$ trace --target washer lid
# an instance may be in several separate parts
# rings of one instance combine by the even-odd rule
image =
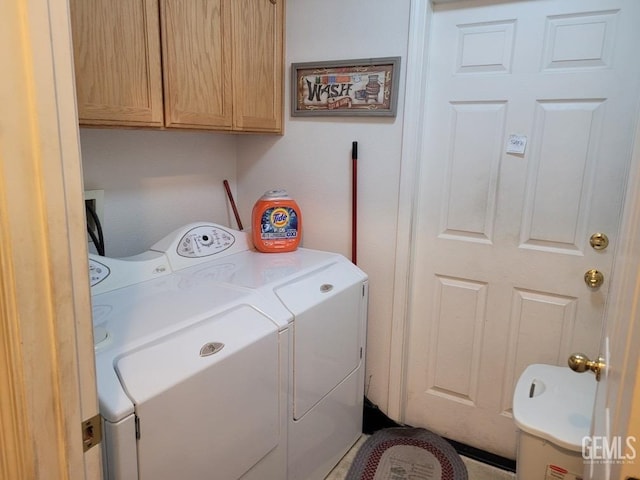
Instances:
[[[96,372],[101,413],[108,421],[116,422],[133,413],[134,409],[133,403],[124,392],[113,366],[122,356],[151,344],[165,341],[180,330],[211,318],[216,318],[241,305],[254,304],[253,295],[249,291],[231,287],[194,282],[175,274],[166,276],[94,296],[92,300],[94,329],[107,334],[107,340],[96,345]]]
[[[589,434],[595,397],[596,383],[594,376],[590,374],[578,374],[567,367],[539,364],[534,364],[527,367],[516,384],[513,401],[513,415],[516,425],[525,432],[546,440],[571,451],[581,451],[582,439]]]
[[[250,303],[251,292],[227,286],[206,284],[194,281],[175,274],[97,295],[92,296],[93,323],[95,328],[99,326],[106,330],[110,338],[109,349],[128,350],[173,332],[189,324],[208,317],[218,312],[229,309],[231,305]]]
[[[180,385],[187,378],[216,365],[226,365],[224,361],[235,355],[244,355],[244,363],[260,363],[268,360],[248,354],[251,345],[268,335],[276,336],[277,328],[266,316],[247,305],[239,305],[181,330],[172,335],[123,354],[115,359],[115,368],[122,384],[129,397],[137,405],[142,403]],[[206,389],[220,391],[215,384],[210,384]],[[230,371],[225,373],[232,377],[237,376],[239,372]]]
[[[239,478],[280,443],[280,414],[279,349],[277,328],[269,319],[251,307],[243,305],[184,329],[169,337],[124,355],[116,361],[115,367],[124,388],[134,404],[139,421],[138,462],[140,478]]]

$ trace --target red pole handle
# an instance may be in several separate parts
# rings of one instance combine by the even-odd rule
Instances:
[[[241,231],[243,230],[243,226],[236,206],[232,193],[230,189],[228,181],[225,179],[223,182],[227,195],[230,201],[231,206],[239,229]]]
[[[358,146],[357,141],[353,141],[352,144],[352,251],[351,255],[353,264],[357,264],[357,161],[358,153],[357,148]]]

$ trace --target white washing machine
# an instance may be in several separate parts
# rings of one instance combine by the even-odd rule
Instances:
[[[288,373],[280,358],[288,356],[288,339],[281,336],[277,324],[265,313],[254,307],[253,294],[246,290],[218,285],[214,288],[186,281],[184,277],[171,273],[165,255],[147,255],[123,261],[95,257],[91,259],[93,288],[101,293],[93,294],[93,307],[98,391],[104,430],[103,452],[106,478],[119,480],[196,478],[245,479],[286,478],[286,407],[281,400],[287,395]],[[127,267],[138,282],[126,285]],[[144,281],[145,271],[151,279]]]
[[[323,479],[361,434],[365,336],[368,292],[366,275],[341,255],[304,249],[288,253],[266,254],[253,251],[247,234],[212,224],[199,223],[186,226],[167,236],[142,255],[124,260],[91,257],[98,384],[101,412],[105,420],[105,462],[109,479],[186,478],[306,480]]]

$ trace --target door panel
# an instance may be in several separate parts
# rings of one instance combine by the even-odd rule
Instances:
[[[233,99],[234,119],[234,129],[252,131],[282,133],[283,87],[283,76],[285,1],[259,2],[248,0],[235,0],[232,2],[233,44],[234,95]]]
[[[128,0],[116,2],[101,0],[70,0],[76,81],[77,104],[80,123],[86,125],[162,126],[163,121],[162,101],[162,81],[158,8],[158,0]]]
[[[462,2],[435,6],[430,29],[430,66],[425,87],[425,111],[410,311],[405,423],[427,427],[443,435],[514,459],[516,430],[510,413],[514,384],[524,368],[531,363],[565,364],[572,349],[597,349],[603,309],[614,252],[638,95],[638,61],[628,45],[640,44],[629,20],[639,17],[638,5],[624,0],[593,0],[505,2]],[[592,267],[605,273],[605,285],[597,290],[586,287],[583,276]],[[590,247],[589,236],[598,231],[607,233],[612,245],[599,252]],[[525,149],[518,151],[512,141],[526,140]]]
[[[163,47],[163,67],[166,127],[203,127],[221,129],[231,129],[232,120],[231,46],[229,44],[230,7],[227,2],[220,0],[209,0],[198,2],[183,0],[160,0]]]

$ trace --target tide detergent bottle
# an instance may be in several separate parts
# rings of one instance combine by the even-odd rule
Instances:
[[[302,220],[300,210],[296,202],[287,194],[286,190],[279,189],[267,191],[254,205],[252,213],[252,236],[254,245],[258,251],[269,253],[276,252],[287,252],[295,250],[300,242],[302,233]]]

